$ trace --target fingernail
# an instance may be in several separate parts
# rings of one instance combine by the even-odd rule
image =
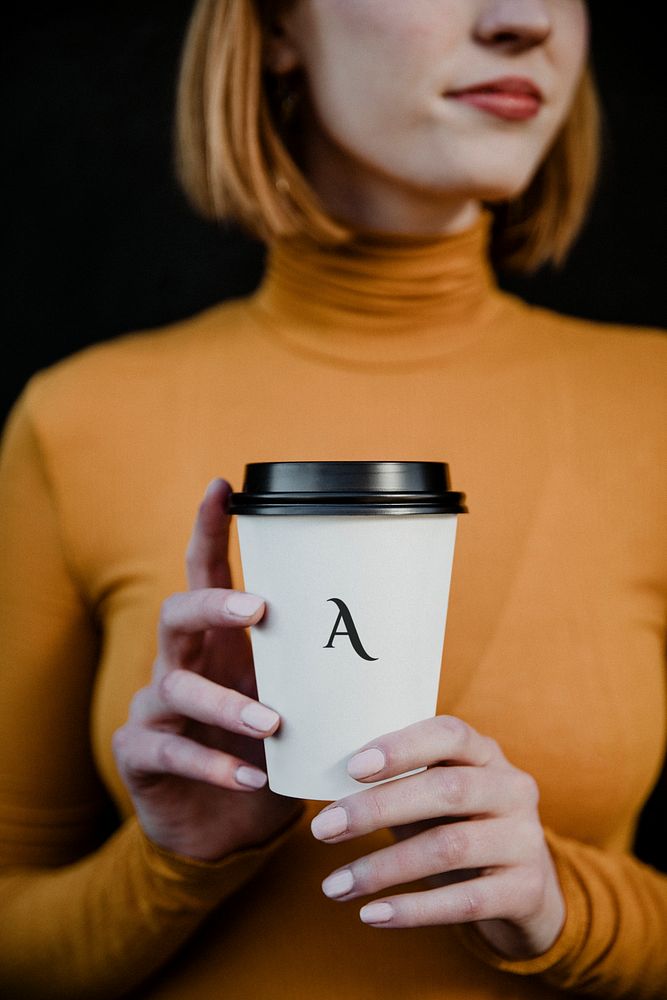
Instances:
[[[322,891],[330,898],[336,898],[344,895],[350,892],[354,884],[354,879],[350,869],[343,869],[328,876],[322,883]]]
[[[258,731],[266,731],[272,728],[279,719],[279,715],[274,711],[263,705],[257,702],[249,702],[241,711],[240,716],[241,720],[254,729]]]
[[[236,781],[243,785],[257,789],[263,787],[267,781],[267,775],[262,771],[242,765],[237,768],[235,775]]]
[[[347,814],[342,807],[336,807],[319,814],[311,821],[311,830],[314,836],[318,839],[328,839],[341,834],[346,831],[348,824]]]
[[[363,922],[370,924],[386,922],[392,918],[394,914],[393,908],[389,903],[383,902],[373,902],[363,907],[360,912],[360,917]]]
[[[386,763],[385,757],[382,751],[377,748],[371,748],[355,755],[348,761],[347,770],[351,777],[356,778],[363,778],[378,772],[385,767]]]
[[[245,593],[234,592],[227,598],[225,607],[228,612],[237,617],[250,617],[261,607],[264,602],[262,598],[257,596]]]
[[[220,477],[216,477],[209,483],[205,491],[204,497],[207,498],[215,491],[218,485],[221,481]]]

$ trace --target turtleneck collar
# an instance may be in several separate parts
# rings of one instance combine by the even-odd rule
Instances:
[[[383,367],[438,358],[487,330],[499,307],[500,297],[487,255],[492,215],[485,209],[472,227],[454,234],[423,236],[362,230],[345,247],[325,247],[303,239],[280,241],[270,246],[263,281],[248,302],[254,317],[268,331],[302,353],[354,365]]]

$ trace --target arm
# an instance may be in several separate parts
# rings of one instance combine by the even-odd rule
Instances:
[[[532,959],[517,961],[507,959],[491,948],[473,928],[467,927],[463,930],[464,941],[482,960],[498,969],[522,975],[539,975],[542,981],[559,988],[607,999],[657,1000],[667,995],[667,876],[628,855],[607,852],[558,835],[547,829],[545,836],[555,862],[566,905],[567,917],[561,933],[548,951]]]
[[[360,910],[361,919],[382,930],[431,925],[458,925],[463,940],[483,960],[498,969],[522,975],[533,975],[558,988],[607,1000],[663,1000],[667,993],[667,877],[625,854],[595,848],[543,829],[539,819],[537,787],[532,777],[512,766],[495,742],[456,718],[439,715],[378,738],[348,761],[348,771],[359,780],[378,781],[426,765],[428,770],[363,790],[325,808],[310,824],[315,837],[334,844],[390,824],[400,842],[333,873],[323,883],[323,892],[342,902],[424,878],[431,889],[378,898]]]
[[[75,863],[52,868],[16,867],[6,870],[0,878],[3,929],[0,947],[0,987],[4,996],[20,996],[26,1000],[116,998],[140,983],[151,973],[162,966],[193,933],[206,914],[248,880],[261,866],[266,858],[290,835],[291,827],[265,846],[237,851],[218,863],[202,862],[159,848],[146,837],[133,816],[102,847]]]
[[[99,846],[110,804],[94,767],[89,742],[89,704],[97,658],[97,630],[61,540],[56,509],[30,412],[30,388],[13,411],[5,433],[0,461],[0,630],[3,652],[0,667],[0,923],[0,993],[44,1000],[54,997],[114,997],[142,981],[178,949],[209,911],[250,878],[290,832],[293,822],[276,836],[212,862],[197,861],[157,846],[144,834],[135,817],[127,819],[116,833]]]

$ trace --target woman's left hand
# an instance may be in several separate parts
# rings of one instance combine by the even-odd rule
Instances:
[[[516,960],[542,954],[556,941],[565,920],[565,905],[552,858],[546,843],[538,812],[537,781],[508,762],[497,743],[455,717],[441,715],[385,735],[367,744],[348,761],[348,770],[357,780],[373,782],[427,765],[426,771],[374,786],[330,804],[313,819],[311,828],[315,838],[336,844],[390,826],[399,842],[359,859],[331,874],[321,885],[326,895],[343,902],[424,878],[430,890],[388,896],[362,907],[360,918],[375,927],[399,928],[444,924],[475,923],[483,938],[500,953]]]

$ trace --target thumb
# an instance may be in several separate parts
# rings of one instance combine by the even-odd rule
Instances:
[[[231,588],[231,575],[228,559],[228,549],[230,517],[227,511],[228,498],[232,491],[231,485],[223,478],[216,478],[209,484],[199,507],[192,534],[189,541],[186,553],[186,565],[189,589],[212,587]]]

